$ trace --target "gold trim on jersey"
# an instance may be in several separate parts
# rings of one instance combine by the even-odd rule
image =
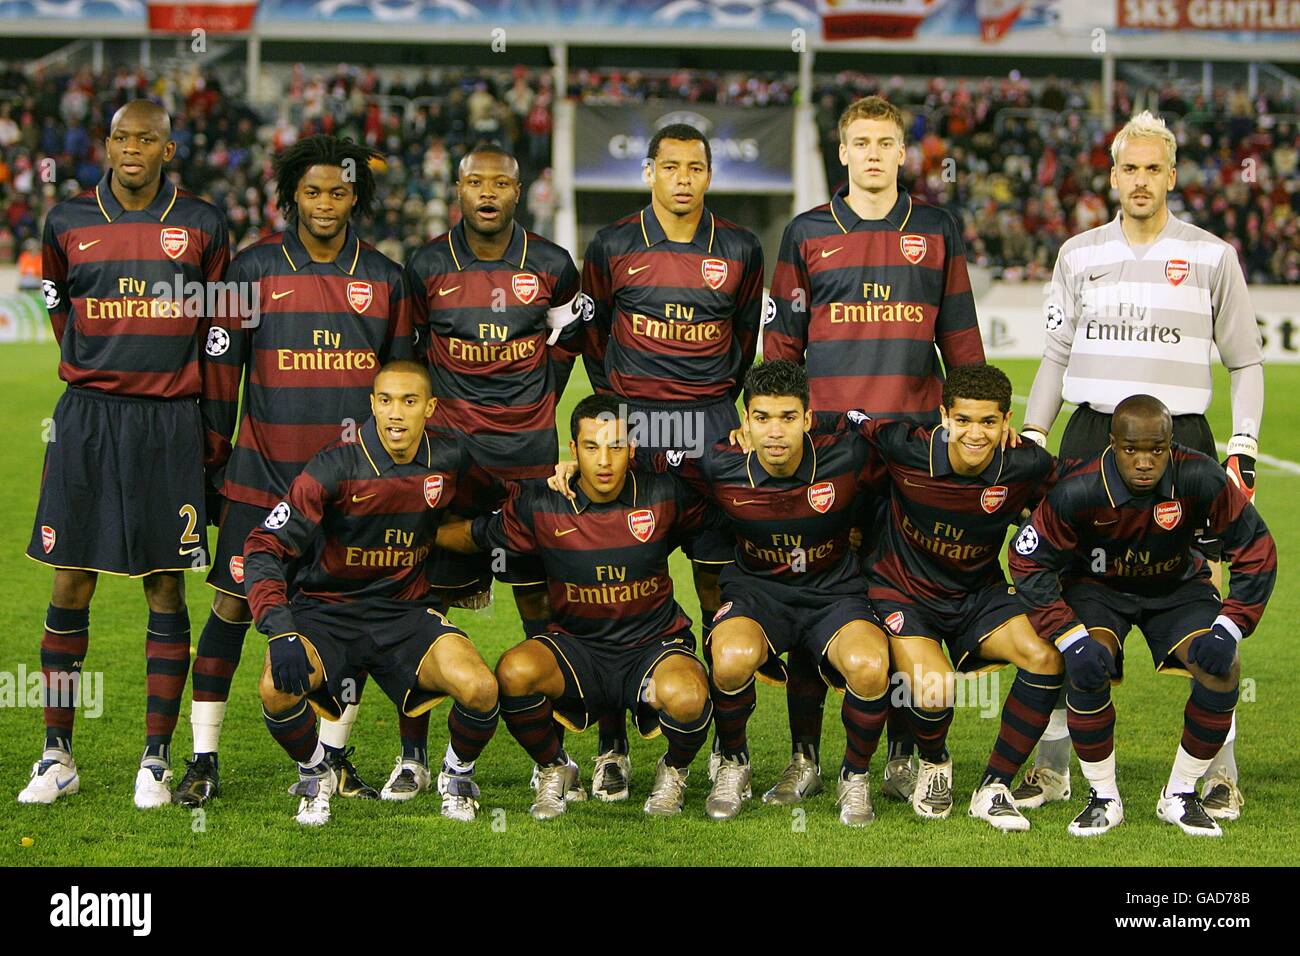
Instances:
[[[167,207],[159,217],[159,222],[164,222],[174,205],[178,197],[179,193],[178,189],[173,188],[173,195]]]

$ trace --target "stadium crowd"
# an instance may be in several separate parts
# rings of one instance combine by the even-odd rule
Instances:
[[[845,179],[838,158],[838,117],[845,105],[860,96],[879,92],[911,115],[907,164],[903,176],[916,197],[947,206],[963,224],[970,261],[1005,279],[1049,279],[1058,249],[1067,238],[1111,219],[1117,210],[1109,183],[1109,144],[1117,127],[1105,121],[1099,84],[1049,80],[1033,83],[1023,78],[919,81],[845,73],[818,79],[815,112],[829,184],[833,189]],[[1169,120],[1179,142],[1177,189],[1170,194],[1170,211],[1224,238],[1236,248],[1250,282],[1293,283],[1300,281],[1300,129],[1292,119],[1300,110],[1294,98],[1260,96],[1252,100],[1242,88],[1216,88],[1211,98],[1188,98],[1174,87],[1138,92],[1121,80],[1116,83],[1114,116],[1127,117],[1145,108],[1157,109]]]
[[[510,147],[520,159],[526,190],[520,213],[539,233],[551,235],[558,200],[549,169],[554,91],[549,71],[517,67],[499,70],[452,68],[408,72],[341,65],[329,71],[297,66],[266,72],[260,94],[278,106],[265,116],[226,92],[233,74],[195,69],[147,72],[122,66],[104,73],[53,71],[31,75],[0,64],[0,262],[34,254],[44,213],[58,200],[102,175],[104,131],[113,111],[130,96],[156,96],[172,116],[177,152],[170,174],[226,211],[238,247],[281,226],[270,168],[271,155],[303,135],[324,131],[363,140],[387,154],[381,204],[368,234],[384,253],[399,261],[423,241],[446,230],[459,217],[454,198],[455,164],[478,141],[494,141]],[[842,183],[836,118],[850,100],[876,91],[902,106],[911,118],[905,179],[915,196],[947,206],[963,223],[970,261],[1005,279],[1045,279],[1064,240],[1115,215],[1108,179],[1111,125],[1102,118],[1100,84],[1017,78],[966,80],[874,77],[856,72],[817,77],[814,106],[830,188]],[[1178,188],[1171,196],[1171,210],[1233,243],[1251,282],[1300,283],[1300,127],[1288,118],[1300,111],[1293,98],[1250,97],[1240,88],[1216,89],[1210,98],[1187,96],[1174,87],[1141,91],[1117,81],[1115,117],[1154,107],[1170,118],[1179,141]],[[565,95],[586,102],[615,104],[658,99],[761,107],[790,104],[797,93],[792,75],[695,71],[573,70]]]
[[[506,144],[520,159],[524,181],[530,184],[522,206],[533,213],[532,226],[548,233],[555,202],[549,171],[552,91],[550,73],[518,67],[501,71],[459,69],[425,70],[412,80],[371,69],[345,66],[315,73],[298,65],[280,75],[264,73],[261,93],[280,106],[269,117],[247,106],[245,96],[227,93],[227,84],[237,79],[221,71],[171,70],[152,72],[120,68],[96,75],[87,69],[30,76],[0,65],[0,262],[36,251],[44,215],[54,203],[99,180],[104,166],[104,136],[113,112],[127,100],[144,94],[158,99],[171,114],[177,153],[168,170],[172,177],[226,212],[232,241],[239,248],[284,225],[274,202],[273,155],[299,138],[319,132],[351,137],[381,150],[387,158],[380,204],[366,234],[386,255],[400,262],[426,239],[440,234],[456,221],[454,170],[461,157],[479,141]]]

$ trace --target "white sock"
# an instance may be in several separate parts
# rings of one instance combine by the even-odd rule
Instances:
[[[220,734],[227,706],[226,701],[192,701],[191,722],[193,737],[193,750],[194,754],[207,753],[216,753],[218,750]]]
[[[325,758],[325,753],[323,745],[318,740],[318,744],[311,758],[306,763],[299,763],[300,770],[304,772],[311,771],[321,763]]]
[[[1197,780],[1204,775],[1211,763],[1211,759],[1202,759],[1193,757],[1180,745],[1177,752],[1172,769],[1165,791],[1165,795],[1172,795],[1182,793],[1195,792]]]
[[[359,705],[354,703],[347,705],[339,719],[334,721],[322,720],[319,734],[322,745],[341,750],[346,747],[354,723],[356,719]]]
[[[1238,779],[1238,770],[1235,760],[1235,754],[1234,745],[1237,729],[1236,713],[1234,711],[1227,737],[1223,745],[1211,762],[1206,772],[1207,775],[1213,774],[1216,770],[1221,770],[1234,784]]]
[[[1035,766],[1065,774],[1069,771],[1071,747],[1070,743],[1067,718],[1067,710],[1065,706],[1057,706],[1051,713],[1048,724],[1039,742],[1035,759]]]
[[[444,764],[450,771],[456,774],[463,775],[472,774],[474,767],[474,761],[466,763],[461,761],[456,754],[451,744],[449,742],[444,758]]]
[[[1119,793],[1116,781],[1116,768],[1115,755],[1113,751],[1110,756],[1100,761],[1094,762],[1079,760],[1082,773],[1099,797],[1115,799],[1119,799]]]
[[[1063,706],[1052,709],[1048,724],[1041,737],[1042,741],[1052,741],[1068,739],[1069,735],[1067,715],[1067,708]]]

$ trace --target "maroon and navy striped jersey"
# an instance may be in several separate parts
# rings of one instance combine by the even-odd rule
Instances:
[[[399,266],[360,239],[350,227],[338,257],[332,262],[314,262],[300,240],[295,220],[285,231],[268,237],[239,253],[227,271],[231,306],[209,333],[204,355],[204,395],[202,406],[207,433],[209,469],[215,470],[228,460],[218,489],[229,499],[268,508],[280,500],[308,460],[320,449],[355,430],[370,414],[369,397],[376,372],[387,360],[414,357],[410,305]],[[231,447],[239,405],[241,379],[244,383],[243,406],[235,447]]]
[[[448,508],[469,510],[494,507],[504,489],[476,465],[464,445],[427,431],[411,463],[396,464],[382,444],[373,417],[361,424],[357,442],[337,441],[313,456],[284,497],[245,541],[245,584],[258,630],[272,637],[295,632],[290,598],[328,604],[375,599],[423,601],[429,592],[424,566],[436,539],[436,531]],[[286,579],[289,564],[304,556],[308,559],[292,583]],[[376,643],[384,644],[383,634],[375,633]]]
[[[706,210],[691,241],[687,243],[669,241],[651,206],[600,230],[589,244],[584,261],[582,286],[595,308],[583,342],[586,354],[604,369],[594,384],[617,395],[644,402],[709,402],[739,395],[745,371],[753,364],[763,300],[763,252],[755,234]]]
[[[706,502],[668,474],[631,469],[618,498],[608,503],[592,502],[575,482],[575,501],[553,491],[541,479],[512,484],[512,494],[498,514],[474,519],[473,536],[478,548],[539,556],[544,566],[553,618],[549,628],[556,632],[598,642],[624,646],[639,645],[667,637],[690,627],[690,621],[675,600],[667,558],[683,539],[718,521]]]
[[[1275,544],[1261,517],[1216,461],[1197,451],[1173,443],[1166,472],[1152,493],[1135,495],[1121,479],[1112,449],[1065,472],[1052,492],[1040,503],[1008,549],[1010,571],[1038,634],[1056,641],[1083,627],[1062,596],[1063,589],[1084,581],[1142,596],[1165,595],[1184,582],[1200,576],[1209,581],[1209,566],[1195,547],[1197,528],[1221,539],[1231,570],[1228,596],[1223,603],[1223,614],[1245,637],[1256,627],[1275,584],[1277,558]]]
[[[988,466],[978,475],[966,476],[955,473],[948,454],[947,431],[941,427],[932,429],[906,422],[868,419],[859,427],[886,466],[890,479],[889,515],[868,564],[869,596],[914,601],[954,601],[993,585],[1006,583],[999,559],[1010,527],[1018,525],[1023,511],[1036,505],[1057,481],[1054,457],[1033,442],[1023,442],[1017,447],[997,450]]]
[[[863,594],[866,587],[857,556],[849,544],[850,519],[857,495],[884,491],[885,473],[873,458],[870,445],[856,428],[838,428],[825,432],[817,430],[805,434],[803,456],[795,473],[789,477],[774,477],[763,466],[756,455],[724,440],[707,447],[700,458],[689,458],[676,452],[656,457],[698,493],[710,499],[728,518],[736,539],[735,568],[754,578],[756,584],[777,583],[819,594]]]
[[[574,355],[565,349],[581,329],[580,277],[570,255],[559,246],[514,224],[511,241],[500,261],[478,260],[469,248],[462,223],[414,252],[404,269],[413,302],[418,339],[429,363],[438,403],[431,421],[435,426],[461,434],[483,465],[505,480],[540,477],[551,474],[559,452],[554,413]]]
[[[230,259],[226,222],[219,210],[163,177],[156,197],[145,210],[125,211],[111,191],[111,170],[92,188],[54,206],[46,218],[43,237],[43,292],[60,352],[59,377],[71,385],[126,396],[171,399],[198,397],[201,391],[200,350],[209,324],[210,284],[221,280]]]
[[[893,209],[881,220],[861,220],[846,203],[846,186],[828,202],[796,216],[784,231],[771,289],[774,307],[765,318],[764,359],[783,359],[808,366],[812,408],[822,412],[861,409],[874,416],[937,423],[942,394],[943,368],[985,362],[960,229],[949,212],[901,194]]]

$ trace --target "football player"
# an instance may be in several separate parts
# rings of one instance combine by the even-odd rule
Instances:
[[[101,573],[141,579],[149,612],[145,640],[147,702],[144,752],[135,779],[134,804],[144,809],[171,803],[170,747],[188,668],[190,628],[181,572],[206,566],[200,356],[211,316],[209,284],[220,280],[230,259],[226,223],[220,211],[164,178],[161,172],[176,150],[167,113],[155,103],[136,99],[115,112],[105,144],[109,167],[97,185],[55,206],[46,217],[43,244],[43,291],[60,351],[59,375],[68,385],[55,408],[28,557],[54,568],[53,590],[40,646],[46,743],[18,802],[46,804],[79,791],[80,779],[72,751],[73,724],[88,641],[89,609]],[[202,292],[197,303],[183,290],[197,286]]]
[[[247,540],[244,553],[247,594],[258,628],[269,640],[260,689],[266,728],[299,767],[299,780],[290,791],[301,798],[296,817],[300,825],[325,825],[338,779],[316,732],[316,711],[336,721],[362,672],[370,673],[404,716],[413,717],[426,713],[447,695],[455,699],[448,718],[450,742],[437,784],[443,817],[472,822],[478,809],[474,764],[495,731],[499,715],[496,680],[466,635],[447,620],[428,586],[425,563],[434,543],[437,527],[449,507],[485,506],[492,483],[461,444],[424,429],[436,403],[427,369],[408,359],[386,364],[373,381],[372,417],[360,426],[356,441],[336,441],[315,455]],[[305,559],[305,565],[290,582],[290,568]]]
[[[1134,625],[1142,630],[1158,672],[1193,678],[1184,716],[1182,740],[1156,807],[1157,817],[1191,835],[1220,836],[1219,824],[1207,814],[1195,786],[1227,738],[1238,696],[1240,664],[1238,644],[1256,628],[1275,584],[1277,555],[1273,539],[1246,494],[1211,457],[1173,442],[1173,417],[1159,398],[1137,394],[1118,402],[1112,414],[1109,445],[1102,453],[1066,473],[1019,532],[1009,552],[1011,573],[1038,633],[1055,641],[1066,662],[1069,733],[1091,791],[1087,805],[1068,827],[1072,836],[1099,836],[1122,822],[1124,814],[1115,776],[1113,682],[1122,679],[1124,639]],[[1201,529],[1220,541],[1232,572],[1227,598],[1222,600],[1196,538]]]
[[[371,383],[378,368],[391,359],[413,357],[411,318],[400,267],[360,239],[353,222],[368,215],[375,199],[374,150],[347,140],[321,134],[300,140],[275,157],[278,205],[288,218],[287,228],[247,248],[231,263],[228,278],[239,306],[209,332],[204,359],[204,413],[211,451],[211,482],[221,511],[216,557],[207,580],[216,593],[193,663],[194,696],[191,717],[195,753],[175,794],[178,804],[198,807],[220,793],[218,747],[231,684],[252,615],[246,598],[243,548],[248,535],[287,493],[291,483],[314,453],[341,437],[354,437],[358,423],[367,417]],[[378,792],[357,775],[345,747],[362,684],[342,716],[325,731],[326,753],[337,774],[341,795],[377,798]]]
[[[682,812],[691,761],[705,741],[713,710],[706,673],[695,655],[689,620],[674,599],[667,558],[681,540],[710,522],[711,508],[668,474],[629,469],[633,454],[624,410],[613,396],[585,398],[572,412],[570,451],[576,458],[577,484],[558,493],[539,480],[520,484],[499,513],[470,522],[449,523],[440,529],[438,543],[461,552],[496,549],[541,557],[555,615],[548,629],[506,652],[496,666],[505,725],[539,767],[532,817],[542,821],[561,815],[578,786],[578,769],[565,750],[554,723],[584,731],[602,713],[632,711],[640,734],[648,738],[662,731],[668,743],[643,810],[649,815],[670,816]]]

